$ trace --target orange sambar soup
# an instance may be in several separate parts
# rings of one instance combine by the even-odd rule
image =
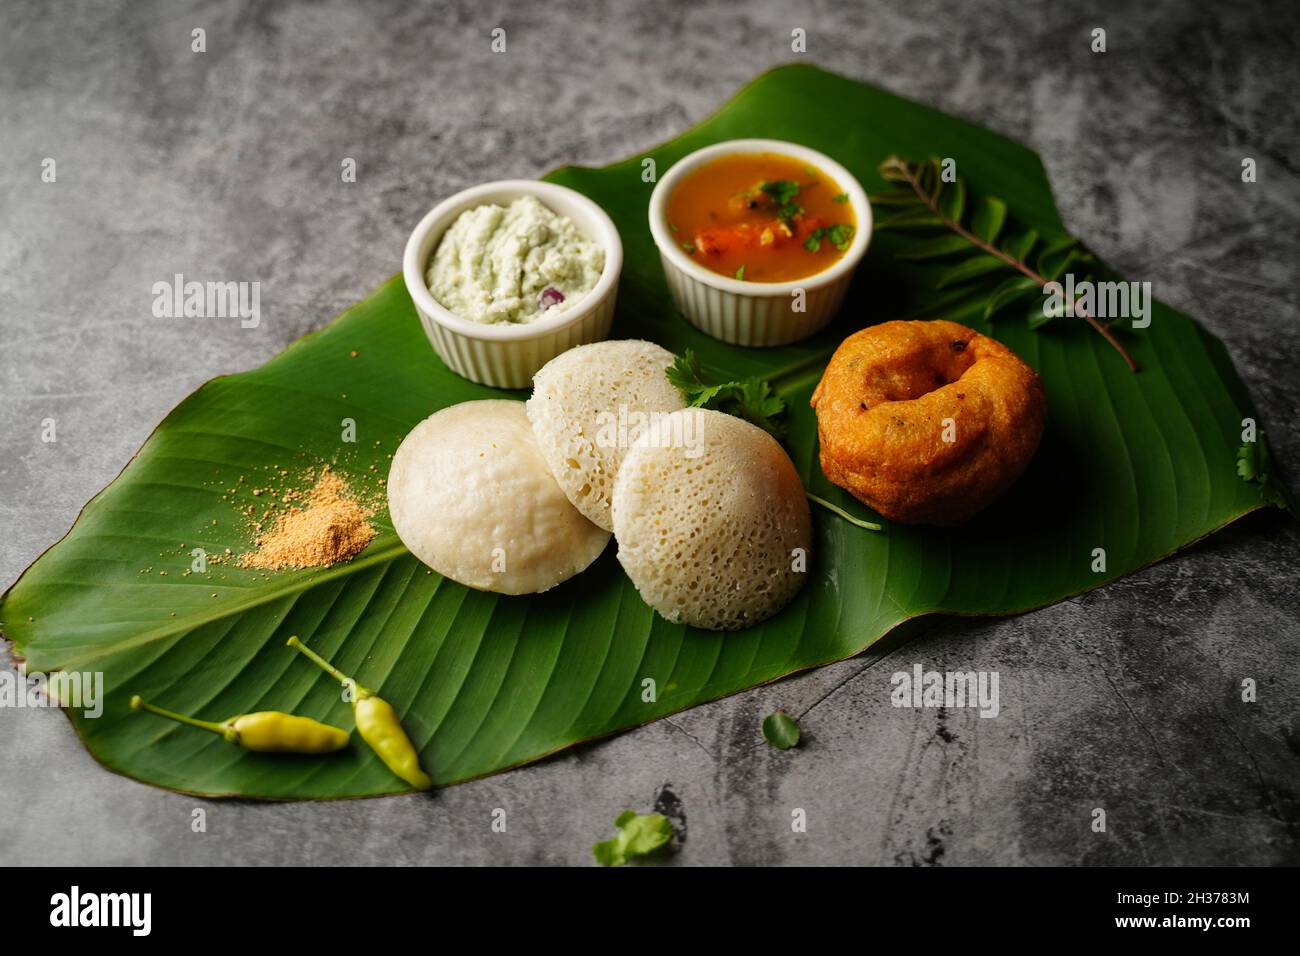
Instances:
[[[669,196],[666,218],[674,238],[692,260],[718,274],[751,282],[783,282],[804,278],[829,268],[848,248],[857,225],[848,197],[828,175],[800,160],[774,153],[740,153],[711,160],[685,176]]]

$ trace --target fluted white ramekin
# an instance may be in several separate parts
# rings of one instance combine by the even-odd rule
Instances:
[[[532,377],[541,366],[569,348],[607,338],[612,321],[623,258],[621,238],[611,219],[596,203],[572,189],[547,182],[527,180],[508,180],[488,183],[462,191],[437,204],[419,223],[406,243],[403,260],[403,279],[436,354],[456,373],[475,382],[501,388],[531,387]],[[603,246],[605,265],[595,287],[571,308],[528,324],[483,324],[455,315],[435,301],[425,280],[429,260],[446,230],[463,211],[489,203],[506,204],[526,194],[535,197],[554,212],[571,219],[580,231]]]
[[[764,139],[730,140],[696,151],[679,160],[659,180],[650,198],[649,223],[674,303],[690,323],[710,335],[728,343],[750,346],[773,346],[787,344],[808,337],[828,324],[840,307],[855,270],[868,248],[872,231],[872,212],[864,188],[846,168],[822,153],[794,143]],[[679,237],[670,230],[666,214],[668,199],[679,182],[698,167],[721,156],[747,153],[777,153],[813,166],[831,178],[848,198],[857,220],[853,238],[847,251],[824,271],[791,282],[775,283],[753,282],[721,275],[703,267],[682,250]]]

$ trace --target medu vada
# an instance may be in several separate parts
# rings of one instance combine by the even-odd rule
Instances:
[[[818,421],[821,465],[826,477],[891,521],[949,526],[963,522],[1001,496],[1021,475],[1037,450],[1045,425],[1047,399],[1038,374],[1006,346],[956,322],[934,321],[891,321],[863,329],[844,340],[833,355],[811,399]]]

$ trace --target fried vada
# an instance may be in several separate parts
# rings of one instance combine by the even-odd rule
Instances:
[[[1004,345],[965,326],[947,320],[891,321],[861,330],[847,338],[834,353],[810,401],[817,415],[821,465],[826,477],[893,522],[949,526],[962,523],[997,499],[1019,478],[1036,452],[1046,421],[1046,397],[1038,374]]]

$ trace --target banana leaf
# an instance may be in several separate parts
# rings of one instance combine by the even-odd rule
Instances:
[[[1040,371],[1049,396],[1050,424],[1033,466],[1004,499],[963,527],[947,530],[890,525],[876,535],[814,508],[815,546],[807,587],[783,613],[749,630],[721,635],[669,624],[642,603],[609,550],[584,574],[540,596],[505,597],[469,590],[429,571],[406,552],[382,513],[375,541],[355,560],[325,569],[267,573],[223,563],[186,576],[196,546],[215,556],[250,545],[234,508],[257,504],[250,491],[268,473],[324,463],[372,491],[405,432],[435,410],[468,399],[526,396],[479,387],[446,370],[430,348],[399,277],[259,369],[210,381],[170,413],[118,478],[87,505],[69,534],[26,571],[0,602],[0,622],[30,671],[103,672],[106,691],[102,717],[66,710],[89,751],[107,768],[145,782],[195,794],[284,799],[358,797],[406,791],[359,740],[339,756],[299,757],[247,753],[207,734],[130,712],[131,694],[211,720],[262,709],[285,709],[351,728],[352,716],[335,683],[283,646],[293,633],[394,704],[437,785],[480,777],[805,669],[858,654],[904,621],[924,614],[1006,615],[1056,602],[1151,564],[1261,506],[1260,492],[1234,471],[1242,419],[1255,413],[1222,345],[1183,314],[1158,303],[1149,328],[1124,334],[1139,374],[1082,323],[1056,323],[1033,332],[1023,320],[983,321],[986,288],[935,289],[934,269],[896,258],[907,236],[877,235],[841,314],[823,334],[793,346],[763,350],[732,347],[703,336],[674,313],[645,220],[651,184],[642,181],[643,158],[653,157],[660,173],[691,150],[734,137],[772,137],[804,143],[837,158],[873,192],[885,186],[875,170],[885,156],[952,156],[974,193],[1002,197],[1018,225],[1049,235],[1064,229],[1037,155],[1005,138],[874,87],[798,65],[761,75],[710,119],[657,149],[602,169],[562,168],[546,177],[594,197],[618,223],[626,251],[614,336],[650,338],[677,352],[690,347],[719,374],[766,376],[791,406],[787,446],[809,490],[855,511],[867,513],[820,474],[809,396],[832,350],[845,335],[865,325],[897,317],[951,318],[995,335]],[[357,441],[340,442],[345,417],[356,420]]]

